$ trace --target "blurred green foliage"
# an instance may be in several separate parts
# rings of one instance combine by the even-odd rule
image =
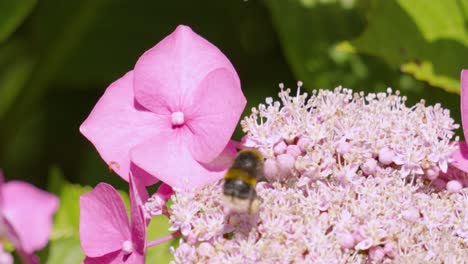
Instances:
[[[83,257],[79,244],[78,229],[78,197],[100,181],[108,182],[121,189],[127,190],[127,184],[110,172],[90,143],[79,134],[78,128],[109,84],[132,68],[138,57],[181,24],[185,24],[216,45],[230,58],[239,73],[248,102],[245,113],[269,96],[276,95],[279,81],[294,87],[297,80],[303,80],[305,89],[330,88],[341,85],[357,90],[382,91],[390,86],[401,90],[413,103],[424,97],[429,104],[440,102],[448,109],[459,124],[459,75],[462,68],[468,68],[468,0],[385,0],[257,0],[207,0],[203,1],[177,0],[171,1],[89,0],[71,1],[49,0],[2,0],[0,4],[0,167],[4,169],[6,177],[27,180],[60,196],[62,205],[57,215],[51,242],[40,254],[45,263],[58,263],[65,258],[72,263],[79,263]],[[170,259],[168,248],[173,241],[151,250],[149,258],[154,263]],[[159,219],[151,227],[152,239],[167,233],[167,220]],[[241,133],[237,130],[234,137],[239,140]]]

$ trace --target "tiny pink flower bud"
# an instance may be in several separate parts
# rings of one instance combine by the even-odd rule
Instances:
[[[286,143],[282,140],[273,147],[273,150],[276,155],[278,155],[282,154],[286,152],[287,147]]]
[[[392,150],[386,147],[383,147],[379,152],[379,162],[385,165],[388,165],[392,163],[395,155]]]
[[[290,154],[282,154],[278,156],[277,157],[277,164],[279,172],[279,173],[281,176],[282,177],[286,177],[290,175],[291,174],[291,170],[294,168],[295,160]]]
[[[278,169],[276,160],[272,159],[267,159],[264,163],[264,175],[267,180],[271,182],[274,181],[278,180]]]
[[[336,150],[339,154],[343,155],[350,152],[352,146],[351,145],[351,144],[345,141],[341,141],[338,145]]]
[[[384,246],[383,250],[386,255],[390,257],[393,257],[395,252],[394,246],[390,243],[386,243]]]
[[[366,238],[368,239],[365,239],[359,242],[355,247],[355,249],[360,250],[366,250],[370,248],[372,246],[373,242],[371,238]]]
[[[122,247],[122,251],[125,253],[123,254],[128,254],[132,253],[134,249],[132,241],[128,240],[127,240],[123,242]]]
[[[303,153],[304,152],[305,152],[308,147],[311,143],[311,140],[305,137],[300,137],[297,143],[297,145]]]
[[[345,249],[353,249],[356,244],[356,242],[352,234],[348,232],[347,232],[343,234],[340,239],[340,246]]]
[[[459,181],[455,180],[451,180],[446,184],[446,188],[448,192],[452,193],[456,193],[460,192],[463,187],[461,183]]]
[[[302,153],[302,152],[298,146],[296,145],[288,145],[287,148],[286,153],[291,155],[291,156],[295,158],[301,155]]]
[[[367,159],[360,167],[364,174],[366,175],[370,175],[374,173],[377,167],[377,161],[374,159]]]
[[[379,246],[374,246],[369,249],[369,258],[372,260],[377,261],[377,262],[382,260],[385,256],[385,253],[383,248]]]
[[[418,209],[414,207],[412,207],[402,212],[402,215],[404,219],[410,222],[417,222],[417,221],[420,217],[420,213]]]
[[[440,170],[437,166],[433,166],[435,167],[429,168],[429,169],[425,171],[425,174],[426,178],[432,181],[436,179],[439,175]]]

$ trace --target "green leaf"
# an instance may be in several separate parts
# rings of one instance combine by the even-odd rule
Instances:
[[[60,199],[60,206],[55,216],[51,239],[52,241],[72,238],[79,239],[79,197],[85,193],[91,191],[91,187],[68,183],[63,176],[61,172],[57,167],[52,167],[49,178],[50,185],[49,190],[57,194]]]
[[[33,9],[37,1],[35,0],[2,0],[0,3],[0,44],[4,42],[16,29],[30,13]]]
[[[347,1],[281,0],[270,0],[265,2],[270,11],[276,29],[287,60],[296,78],[304,82],[304,86],[308,89],[327,88],[333,88],[339,85],[343,85],[361,90],[383,90],[392,85],[396,85],[400,74],[397,70],[391,69],[382,61],[373,57],[350,53],[338,48],[338,44],[349,39],[356,38],[365,27],[364,18],[359,9],[348,4],[343,4]]]
[[[13,103],[15,99],[28,80],[33,68],[33,59],[25,51],[25,46],[23,41],[17,40],[8,42],[8,44],[0,48],[0,70],[0,120]]]
[[[60,264],[64,263],[71,264],[79,264],[84,260],[85,256],[81,248],[79,239],[75,237],[71,237],[69,238],[63,238],[51,241],[49,247],[49,249],[47,261],[44,262],[47,264]]]
[[[368,17],[368,26],[362,35],[351,43],[358,52],[362,52],[381,57],[390,65],[412,75],[419,80],[425,81],[432,85],[454,93],[459,93],[459,77],[461,69],[468,67],[468,36],[466,28],[467,22],[467,1],[434,1],[414,0],[410,1],[400,0],[392,1],[374,1],[369,10]]]
[[[146,257],[146,263],[168,263],[173,260],[173,256],[168,249],[172,246],[176,247],[179,242],[179,238],[174,238],[176,239],[171,240],[148,249]],[[171,233],[167,230],[170,226],[168,219],[164,216],[159,216],[157,217],[153,217],[148,227],[147,237],[148,241],[153,240]]]

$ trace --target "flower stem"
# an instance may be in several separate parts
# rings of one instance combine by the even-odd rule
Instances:
[[[166,242],[179,236],[180,236],[180,232],[178,231],[176,232],[165,236],[148,242],[146,246],[148,248],[155,246],[162,243]]]

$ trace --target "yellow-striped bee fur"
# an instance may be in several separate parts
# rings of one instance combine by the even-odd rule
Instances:
[[[226,205],[236,212],[253,213],[257,212],[259,204],[255,188],[258,180],[263,177],[263,156],[258,151],[251,149],[246,149],[241,151],[240,151],[235,159],[233,164],[227,172],[224,178],[223,191],[223,199]]]

